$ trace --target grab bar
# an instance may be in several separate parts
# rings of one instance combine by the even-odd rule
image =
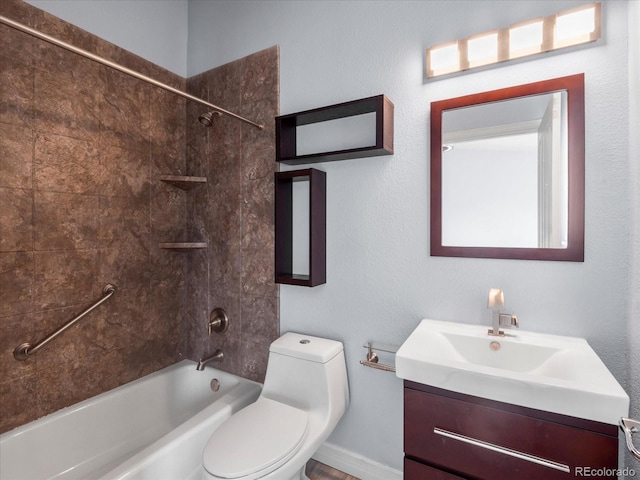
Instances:
[[[624,433],[626,441],[627,447],[631,453],[636,459],[640,460],[640,451],[634,446],[633,442],[632,435],[640,430],[640,422],[638,421],[627,418],[621,418],[620,422],[620,426]]]
[[[82,318],[100,305],[113,295],[116,290],[116,286],[112,284],[106,284],[102,290],[103,296],[93,304],[87,308],[71,320],[49,335],[33,345],[29,342],[22,343],[16,347],[13,353],[15,360],[24,361],[30,356],[34,354],[44,346],[72,326]]]

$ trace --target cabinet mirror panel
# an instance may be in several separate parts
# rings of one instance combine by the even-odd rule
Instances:
[[[445,256],[572,261],[584,261],[584,76],[580,74],[431,103],[431,256]]]

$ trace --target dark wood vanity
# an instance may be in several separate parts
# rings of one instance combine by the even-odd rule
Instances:
[[[508,480],[546,480],[584,478],[618,478],[615,474],[618,467],[618,426],[518,406],[457,393],[405,380],[404,385],[404,480],[444,480],[467,479]]]

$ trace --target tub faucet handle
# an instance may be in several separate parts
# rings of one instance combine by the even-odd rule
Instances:
[[[228,316],[226,312],[223,308],[218,307],[213,310],[210,315],[208,323],[208,333],[210,336],[213,332],[218,333],[223,333],[227,331],[229,324],[229,320]]]

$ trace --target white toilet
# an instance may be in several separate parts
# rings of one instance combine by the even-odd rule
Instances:
[[[271,344],[264,387],[258,400],[230,417],[215,431],[206,444],[203,454],[203,480],[237,479],[242,480],[266,479],[289,480],[308,479],[304,471],[306,463],[331,433],[347,408],[349,401],[349,394],[343,346],[341,342],[293,333],[286,333]]]

